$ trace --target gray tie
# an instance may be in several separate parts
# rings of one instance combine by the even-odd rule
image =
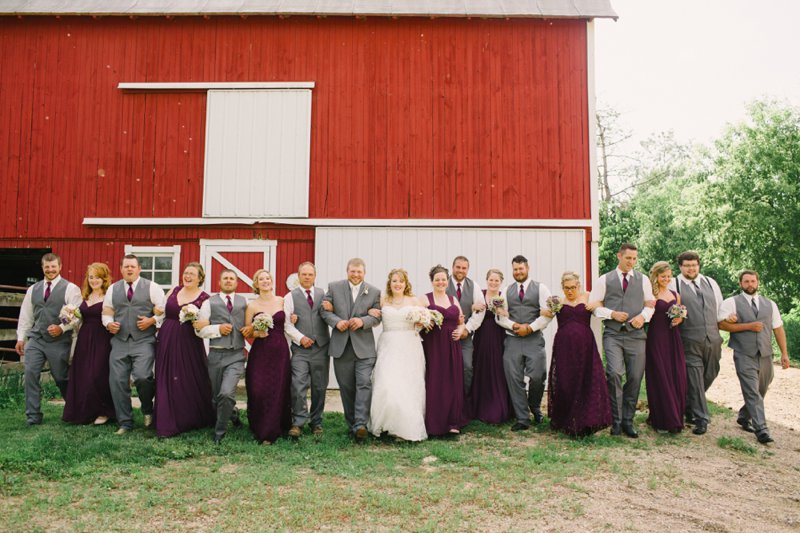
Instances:
[[[704,298],[699,286],[698,285],[696,280],[692,280],[692,284],[695,292],[696,294],[700,299],[701,305],[704,305]]]
[[[755,300],[755,297],[751,299],[751,306],[756,317],[758,316],[758,307]]]

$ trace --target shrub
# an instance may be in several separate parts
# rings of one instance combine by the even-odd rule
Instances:
[[[784,329],[786,333],[788,350],[791,360],[796,363],[800,363],[800,307],[797,307],[790,312],[784,315],[783,314]],[[780,353],[778,350],[776,353]]]

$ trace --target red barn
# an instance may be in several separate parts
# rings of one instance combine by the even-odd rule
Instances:
[[[566,268],[591,277],[597,260],[598,214],[594,177],[593,17],[616,17],[607,0],[467,0],[435,2],[372,0],[256,1],[214,0],[158,3],[135,0],[5,1],[0,9],[0,251],[6,259],[2,276],[9,277],[8,259],[27,249],[51,250],[63,256],[65,277],[79,283],[89,262],[104,261],[115,267],[126,250],[142,257],[145,275],[168,287],[178,282],[182,264],[197,259],[207,265],[209,290],[221,265],[235,268],[243,280],[264,264],[282,281],[305,259],[318,263],[320,284],[343,277],[346,258],[357,255],[367,260],[367,280],[381,287],[390,267],[406,266],[420,294],[427,286],[426,269],[462,253],[472,259],[472,277],[482,279],[488,267],[497,266],[510,274],[510,258],[518,252],[530,256],[533,277],[553,286]]]

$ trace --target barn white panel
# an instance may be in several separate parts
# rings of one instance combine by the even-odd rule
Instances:
[[[286,90],[208,90],[203,215],[207,217],[307,217],[308,211],[311,105],[311,91],[306,89]]]

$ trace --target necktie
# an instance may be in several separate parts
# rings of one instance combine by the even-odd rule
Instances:
[[[128,283],[127,298],[127,300],[130,302],[132,300],[133,294],[133,290],[132,283]]]
[[[524,295],[525,293],[523,284],[520,284],[519,287],[519,299],[521,302],[524,298]]]
[[[307,296],[307,300],[309,307],[313,308],[313,303],[314,305],[313,299],[311,295],[311,291],[307,289],[305,292],[306,292]]]
[[[232,312],[233,306],[231,298],[229,295],[226,296],[227,300],[227,304],[226,306],[229,312]]]
[[[755,297],[751,299],[751,306],[755,315],[757,316],[758,314],[758,307],[755,300]]]
[[[358,286],[354,286],[352,289],[352,299],[354,303],[357,298],[358,294]]]
[[[456,292],[458,300],[460,301],[462,296],[461,285],[460,281],[458,284],[457,282],[457,290]]]
[[[696,281],[697,280],[692,280],[692,284],[695,291],[696,295],[700,298],[701,304],[704,304],[704,298],[699,286],[698,285]]]
[[[627,277],[628,273],[627,272],[623,272],[622,274],[623,276],[623,280],[622,284],[623,292],[625,292],[627,290],[628,286],[628,281]]]
[[[51,293],[51,282],[49,281],[47,282],[46,283],[46,288],[44,294],[44,300],[47,301]]]

